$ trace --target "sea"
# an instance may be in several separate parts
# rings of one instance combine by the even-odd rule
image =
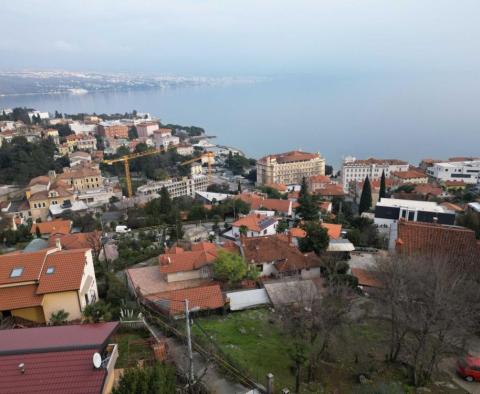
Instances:
[[[149,112],[167,123],[205,127],[207,134],[216,136],[217,143],[238,148],[250,157],[258,158],[264,155],[296,149],[321,153],[329,164],[338,169],[345,156],[405,159],[415,165],[423,158],[440,158],[480,155],[480,78],[469,75],[428,73],[414,74],[403,73],[391,74],[338,74],[274,76],[260,79],[256,82],[160,89],[101,92],[81,94],[59,94],[0,97],[0,108],[22,106],[53,112],[57,110],[63,113],[123,113],[129,111]]]

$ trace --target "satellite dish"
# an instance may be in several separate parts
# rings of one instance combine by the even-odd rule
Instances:
[[[93,364],[96,369],[99,369],[101,367],[102,363],[102,359],[101,355],[97,352],[93,354]]]

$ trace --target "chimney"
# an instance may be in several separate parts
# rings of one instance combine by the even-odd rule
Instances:
[[[59,236],[57,239],[56,237],[55,243],[56,247],[58,250],[62,250],[61,240]]]
[[[24,363],[20,363],[18,366],[18,367],[22,374],[26,373],[25,372],[25,365]]]
[[[291,246],[293,244],[292,235],[290,230],[287,231],[288,242]]]
[[[433,217],[433,223],[438,224],[438,217]]]
[[[55,170],[50,170],[49,172],[48,170],[48,176],[51,184],[52,183],[53,183],[56,178],[56,174]]]

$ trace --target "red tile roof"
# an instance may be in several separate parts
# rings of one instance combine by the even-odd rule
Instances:
[[[402,171],[392,172],[390,176],[395,177],[403,180],[407,179],[422,178],[427,178],[426,174],[416,170],[410,170],[406,171]]]
[[[277,154],[266,156],[258,160],[261,162],[266,162],[268,158],[275,160],[279,163],[285,163],[301,161],[308,161],[320,157],[320,155],[315,153],[309,153],[301,151],[295,150],[297,151],[293,151]]]
[[[89,249],[79,249],[68,251],[52,251],[52,249],[45,249],[40,251],[28,253],[22,252],[14,252],[0,256],[0,285],[17,284],[16,286],[0,288],[0,310],[6,310],[38,306],[42,294],[74,290],[80,289],[86,261],[85,253]],[[11,273],[14,268],[23,269],[20,275],[12,278]],[[54,267],[54,272],[49,274],[45,273],[49,267]],[[33,287],[28,286],[35,286],[35,293]]]
[[[268,224],[269,227],[272,224],[277,220],[272,217],[269,217],[265,215],[253,214],[241,218],[231,224],[234,227],[240,227],[244,226],[251,231],[260,232],[266,228],[264,224]]]
[[[339,239],[341,235],[342,225],[338,224],[326,223],[322,223],[322,227],[324,227],[327,231],[330,239]]]
[[[200,310],[217,309],[224,306],[224,301],[220,286],[217,283],[212,285],[190,288],[176,290],[153,294],[144,297],[151,302],[156,302],[160,309],[166,310],[170,314],[175,315],[183,313],[185,309],[184,301],[188,298],[190,311],[198,308]]]
[[[29,285],[16,286],[6,287],[0,288],[0,311],[18,309],[39,306],[42,304],[43,299],[43,295],[36,294],[37,287],[34,283]]]
[[[356,277],[358,280],[358,285],[362,286],[379,288],[380,286],[381,288],[381,282],[376,278],[374,273],[371,271],[365,269],[357,268],[351,268],[352,275]]]
[[[50,178],[47,176],[37,176],[39,177],[32,178],[29,183],[29,186],[31,186],[39,184],[44,185],[48,185],[50,182]]]
[[[72,221],[68,220],[54,220],[50,221],[32,224],[31,231],[32,235],[36,233],[36,228],[38,227],[40,232],[42,235],[57,234],[66,234],[70,233],[72,225]]]
[[[337,197],[345,196],[345,193],[343,188],[342,185],[336,184],[326,184],[320,188],[314,189],[314,193],[320,196],[332,197],[339,196]]]
[[[463,181],[459,181],[448,180],[443,182],[443,183],[447,188],[464,187],[468,185]]]
[[[107,343],[109,337],[117,327],[119,323],[104,323],[93,325],[79,325],[5,330],[0,332],[0,347],[1,393],[21,393],[58,394],[62,393],[83,394],[97,394],[102,392],[107,372],[104,368],[97,369],[93,368],[92,357],[95,352],[101,352]],[[24,363],[24,374],[19,368],[20,363]]]
[[[309,178],[309,182],[312,184],[313,183],[329,183],[331,182],[331,178],[329,176],[321,175],[316,175],[318,176],[313,176]]]
[[[294,227],[289,230],[290,235],[295,238],[305,238],[306,234],[305,230],[302,229],[297,227]]]
[[[160,272],[164,274],[195,270],[212,263],[216,260],[218,251],[216,246],[214,244],[207,242],[204,242],[192,245],[192,251],[186,251],[179,247],[172,248],[166,253],[159,256]]]
[[[104,346],[108,337],[118,328],[119,322],[105,322],[107,323],[85,324],[79,324],[58,326],[0,330],[0,355],[18,353],[24,353],[46,351],[69,349],[75,349],[98,348]]]
[[[39,278],[39,284],[37,290],[37,294],[42,294],[66,291],[79,290],[84,272],[86,259],[85,254],[88,249],[76,249],[74,250],[56,252],[48,255],[41,274]],[[47,273],[47,268],[54,267],[54,273],[50,274]]]
[[[283,193],[287,192],[288,186],[284,184],[278,184],[270,183],[272,184],[267,184],[264,186],[270,187],[280,192],[281,193]]]
[[[446,259],[452,263],[466,267],[477,267],[480,263],[480,245],[475,236],[475,232],[469,229],[455,226],[449,226],[436,224],[404,221],[403,220],[398,223],[398,233],[396,249],[399,253],[411,256],[423,256],[432,259]]]
[[[276,268],[280,271],[288,271],[320,266],[320,260],[304,254],[300,252],[297,248],[288,242],[288,237],[281,235],[274,235],[272,236],[256,237],[246,238],[242,239],[242,247],[245,260],[249,263],[255,264],[276,262]]]
[[[250,204],[252,210],[257,210],[263,208],[286,214],[289,214],[290,209],[293,205],[290,200],[274,199],[268,199],[252,193],[243,193],[236,196],[236,198],[240,199],[246,203]]]
[[[61,234],[57,234],[53,235],[49,238],[49,246],[53,247],[56,246],[56,240],[60,238],[62,249],[68,250],[75,249],[79,249],[99,247],[101,244],[101,232],[97,231],[85,233]]]
[[[441,188],[437,186],[430,184],[422,184],[415,186],[414,192],[423,195],[425,195],[440,196],[443,192]]]

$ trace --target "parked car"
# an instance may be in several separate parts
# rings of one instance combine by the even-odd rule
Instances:
[[[117,225],[115,229],[116,233],[127,233],[131,231],[131,229],[130,229],[125,225]]]
[[[464,379],[469,382],[480,381],[480,358],[469,356],[465,356],[467,357],[460,358],[457,362],[456,368],[458,375]]]

